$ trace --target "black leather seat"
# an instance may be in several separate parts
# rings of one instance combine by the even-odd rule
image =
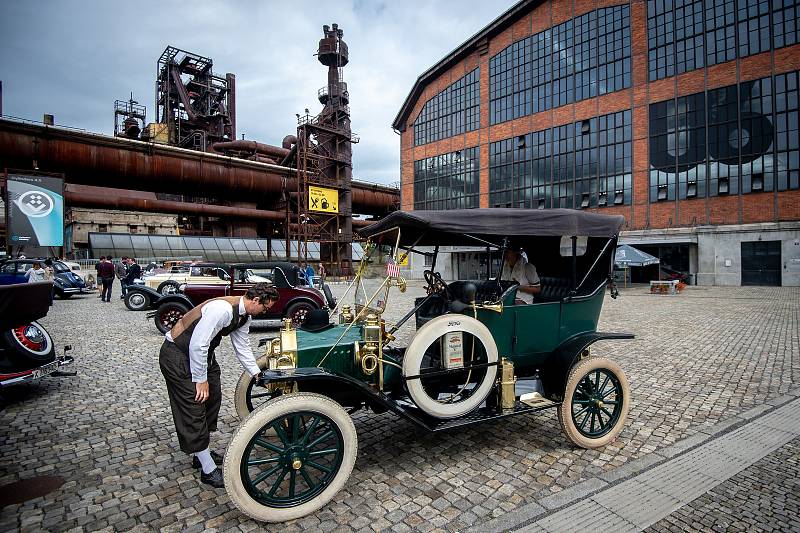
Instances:
[[[571,282],[568,278],[544,277],[540,277],[541,288],[541,292],[534,297],[534,302],[549,301],[559,301],[569,294]]]
[[[476,290],[475,299],[476,303],[491,302],[495,302],[510,286],[517,284],[512,281],[482,280],[478,281],[462,280],[453,282],[448,284],[449,289],[453,297],[465,303],[469,303],[465,293],[465,289],[468,283],[474,285]]]

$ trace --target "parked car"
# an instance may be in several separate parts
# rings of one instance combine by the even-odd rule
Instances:
[[[228,270],[230,265],[222,263],[197,263],[192,265],[172,266],[169,273],[150,275],[145,275],[141,280],[137,280],[127,288],[124,303],[129,310],[138,311],[158,308],[159,304],[165,296],[179,293],[182,285],[189,283],[228,285],[230,277]]]
[[[219,263],[197,263],[190,265],[176,265],[170,266],[168,272],[149,275],[142,278],[145,286],[155,290],[163,295],[178,293],[180,285],[191,282],[225,285],[230,281],[226,278],[228,265]]]
[[[217,272],[220,279],[224,278],[224,285],[211,277],[192,278],[189,282],[179,286],[180,294],[167,295],[158,300],[157,310],[151,314],[159,331],[166,333],[188,310],[211,298],[230,295],[243,295],[254,283],[265,282],[272,283],[279,293],[279,299],[266,314],[254,318],[261,319],[273,319],[290,318],[297,326],[303,322],[310,311],[317,309],[332,308],[336,303],[329,288],[324,284],[322,291],[306,286],[300,275],[300,268],[289,262],[259,262],[228,265],[225,270],[218,266]]]
[[[395,212],[359,232],[367,239],[361,264],[347,294],[352,294],[352,308],[345,297],[340,298],[338,324],[329,323],[329,317],[315,313],[297,330],[288,322],[278,338],[264,342],[267,348],[258,365],[264,369],[255,379],[243,372],[235,391],[235,404],[242,421],[227,445],[223,468],[226,491],[236,507],[255,520],[277,522],[299,518],[323,507],[346,483],[357,457],[357,436],[350,414],[361,408],[393,413],[423,431],[436,432],[554,408],[565,437],[578,447],[599,448],[613,441],[622,429],[630,405],[630,384],[619,365],[604,357],[590,357],[589,346],[600,339],[633,339],[631,334],[597,332],[597,325],[612,270],[616,244],[623,217],[568,210],[475,209],[466,210]],[[439,246],[475,246],[487,246],[500,258],[510,246],[521,246],[530,253],[541,279],[541,290],[529,305],[517,300],[518,283],[499,279],[502,267],[480,279],[446,282],[436,270]],[[428,295],[418,299],[395,325],[381,318],[394,291],[406,289],[397,265],[420,245],[435,251],[418,251],[431,259],[430,270],[425,271]],[[408,345],[395,344],[394,332],[411,318],[419,324]]]
[[[65,299],[70,297],[75,294],[89,292],[83,279],[71,270],[67,265],[60,261],[53,261],[52,266],[54,275],[53,284],[55,295],[60,298]],[[14,259],[3,262],[0,266],[0,285],[23,283],[28,282],[25,273],[32,267],[34,262],[38,262],[44,267],[44,260],[26,259]]]
[[[51,282],[31,283],[0,285],[0,389],[32,381],[49,375],[74,362],[74,358],[65,354],[72,348],[66,345],[62,356],[56,356],[56,349],[52,339],[47,331],[37,320],[45,316],[49,310]]]

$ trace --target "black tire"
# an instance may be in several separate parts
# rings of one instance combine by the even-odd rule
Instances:
[[[125,307],[132,311],[140,311],[149,308],[150,304],[150,296],[139,291],[128,291],[124,298]]]
[[[327,284],[322,284],[322,291],[324,294],[327,304],[330,309],[334,309],[336,306],[336,300],[334,297],[330,288]]]
[[[157,291],[161,294],[165,296],[173,294],[178,294],[180,291],[180,285],[178,282],[169,280],[171,281],[164,281],[158,286]]]
[[[306,301],[300,301],[289,306],[283,318],[291,318],[294,326],[297,327],[301,325],[305,320],[308,313],[313,310],[318,309],[316,305]]]
[[[35,320],[26,325],[2,333],[2,342],[7,348],[7,354],[10,360],[22,369],[34,368],[51,362],[55,360],[55,351],[52,339],[47,331]]]
[[[184,314],[189,311],[188,307],[184,304],[176,302],[170,302],[160,305],[154,318],[156,327],[162,334],[166,334]]]

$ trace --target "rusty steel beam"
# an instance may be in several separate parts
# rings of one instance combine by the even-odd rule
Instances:
[[[43,171],[65,173],[67,183],[112,186],[116,188],[211,196],[233,200],[257,201],[276,197],[284,191],[297,189],[295,169],[277,165],[239,159],[163,145],[90,133],[62,128],[0,119],[0,167],[30,169],[34,165]],[[399,191],[386,187],[354,182],[353,187],[353,213],[382,215],[392,210],[399,204]]]

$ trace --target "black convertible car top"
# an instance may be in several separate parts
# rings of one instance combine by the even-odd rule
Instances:
[[[459,245],[471,242],[464,235],[492,240],[499,236],[568,236],[611,237],[617,235],[624,221],[624,217],[620,215],[606,215],[569,209],[553,209],[539,210],[508,208],[488,208],[482,209],[430,210],[408,212],[396,211],[376,223],[361,229],[358,233],[364,237],[370,237],[395,227],[400,227],[403,243],[415,242],[419,245]]]

